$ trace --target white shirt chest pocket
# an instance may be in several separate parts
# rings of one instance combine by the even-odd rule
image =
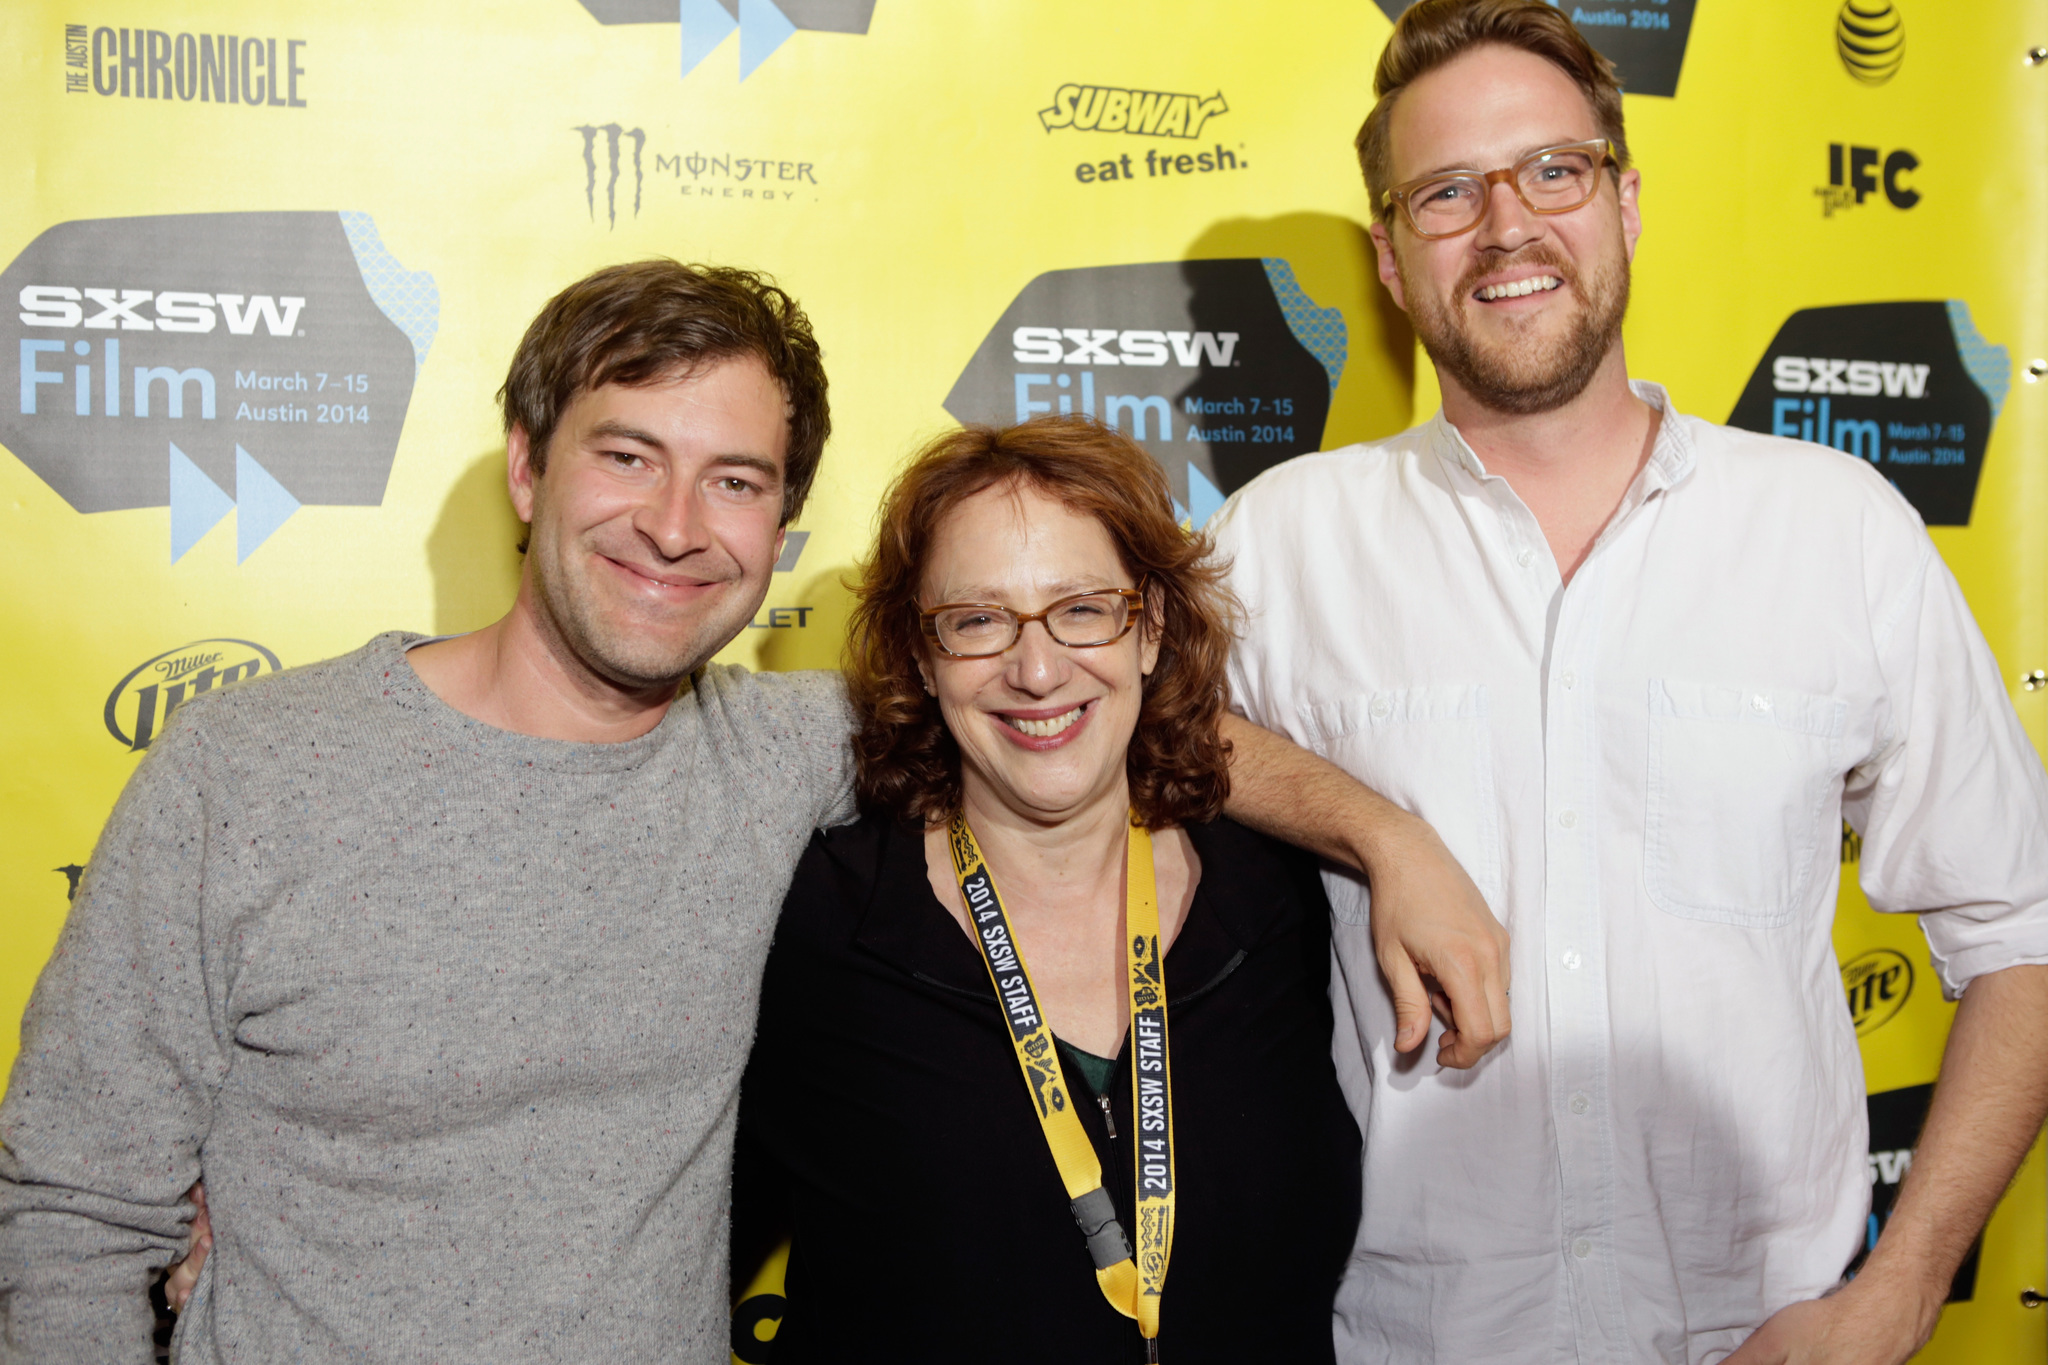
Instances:
[[[1832,822],[1843,772],[1840,760],[1847,710],[1844,701],[1780,689],[1741,689],[1656,678],[1650,681],[1644,867],[1645,890],[1656,905],[1676,917],[1767,929],[1791,923],[1805,904],[1824,843],[1832,851],[1836,832]]]
[[[1422,687],[1371,692],[1334,702],[1305,705],[1299,712],[1310,747],[1396,804],[1428,820],[1495,910],[1500,914],[1502,860],[1486,687],[1476,684]],[[1364,924],[1368,906],[1364,895],[1347,884],[1330,888],[1333,911],[1345,923]]]

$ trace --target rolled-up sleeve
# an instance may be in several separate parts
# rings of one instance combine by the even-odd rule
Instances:
[[[1890,704],[1889,720],[1874,757],[1851,774],[1844,814],[1863,836],[1860,879],[1871,905],[1882,912],[1918,913],[1946,996],[1953,1000],[1978,976],[2020,964],[2048,963],[2048,774],[2016,714],[1995,660],[1954,579],[1929,542],[1918,572],[1878,620],[1876,640]]]

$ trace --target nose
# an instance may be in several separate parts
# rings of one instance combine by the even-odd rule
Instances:
[[[1025,624],[1006,656],[1006,680],[1014,690],[1034,696],[1049,695],[1064,683],[1072,666],[1065,649],[1052,639],[1043,621],[1033,621]]]
[[[1475,232],[1474,246],[1481,250],[1496,249],[1511,252],[1541,233],[1537,217],[1517,195],[1512,185],[1502,180],[1489,184],[1484,216]]]
[[[710,543],[702,499],[697,489],[687,480],[665,481],[652,490],[636,510],[632,522],[634,528],[663,559],[673,561],[705,548]]]

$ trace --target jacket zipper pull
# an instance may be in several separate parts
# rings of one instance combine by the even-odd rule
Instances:
[[[1110,1098],[1106,1095],[1098,1095],[1097,1099],[1103,1113],[1108,1137],[1115,1139],[1117,1135],[1113,1117],[1113,1112]]]

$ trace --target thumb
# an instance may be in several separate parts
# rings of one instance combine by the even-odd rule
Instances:
[[[1428,994],[1416,968],[1405,952],[1397,946],[1381,958],[1381,967],[1392,994],[1396,1021],[1395,1050],[1405,1053],[1421,1046],[1427,1038],[1431,1012]]]

